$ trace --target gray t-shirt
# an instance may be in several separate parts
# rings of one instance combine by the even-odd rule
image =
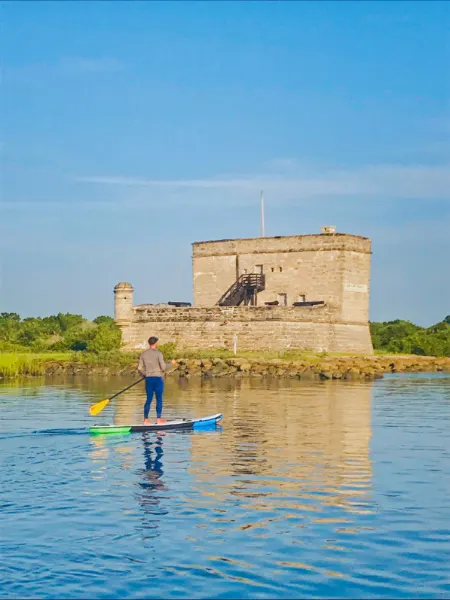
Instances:
[[[150,348],[141,354],[139,361],[138,368],[139,373],[147,377],[162,377],[167,368],[170,366],[170,363],[165,363],[162,353],[156,349]]]

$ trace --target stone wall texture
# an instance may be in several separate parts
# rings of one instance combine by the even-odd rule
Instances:
[[[293,308],[270,307],[190,308],[158,309],[134,307],[134,319],[127,326],[122,324],[123,342],[127,350],[145,347],[149,336],[156,335],[162,343],[173,342],[181,349],[216,349],[221,348],[232,349],[236,335],[238,350],[267,350],[302,349],[315,351],[373,353],[368,324],[340,322],[333,317],[333,310],[327,306]]]
[[[206,307],[215,306],[220,298],[239,276],[245,273],[264,273],[266,289],[258,294],[258,305],[277,300],[281,302],[286,297],[288,307],[303,299],[310,301],[322,300],[337,307],[341,318],[368,323],[371,243],[368,238],[343,234],[321,234],[314,235],[203,242],[193,244],[194,306]]]
[[[287,348],[334,352],[350,352],[372,354],[373,350],[368,323],[369,308],[371,241],[363,237],[335,233],[315,235],[231,240],[193,243],[193,260],[194,308],[170,308],[147,305],[132,306],[132,285],[125,283],[117,284],[115,291],[116,321],[122,329],[124,348],[129,350],[144,347],[148,338],[156,334],[161,343],[174,342],[179,348],[196,349],[232,348],[236,336],[239,350],[282,350]],[[258,295],[257,307],[218,307],[217,301],[242,273],[262,272],[266,279],[266,289]],[[308,307],[292,307],[293,302],[304,300],[310,301],[323,300],[323,305]],[[282,299],[286,294],[287,306],[268,307],[263,303]]]

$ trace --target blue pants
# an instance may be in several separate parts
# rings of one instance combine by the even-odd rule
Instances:
[[[162,377],[146,377],[145,384],[147,398],[146,402],[144,406],[144,418],[147,419],[149,414],[150,409],[154,393],[156,396],[156,408],[157,418],[161,418],[163,401],[164,381]]]

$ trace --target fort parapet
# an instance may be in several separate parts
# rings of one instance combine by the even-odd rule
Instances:
[[[124,349],[128,350],[145,347],[147,338],[154,334],[163,342],[175,342],[179,348],[199,349],[232,348],[236,342],[240,350],[262,350],[305,349],[315,351],[373,353],[368,323],[371,246],[370,239],[354,235],[324,232],[316,235],[293,236],[200,242],[194,243],[192,257],[194,298],[194,307],[181,307],[150,305],[133,305],[133,287],[127,283],[120,283],[115,288],[115,318],[122,331]]]

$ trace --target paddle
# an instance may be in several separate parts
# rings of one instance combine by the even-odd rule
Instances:
[[[91,406],[89,410],[91,416],[94,416],[100,413],[108,404],[111,400],[139,383],[145,379],[143,376],[142,378],[120,391],[111,397],[103,400]]]

